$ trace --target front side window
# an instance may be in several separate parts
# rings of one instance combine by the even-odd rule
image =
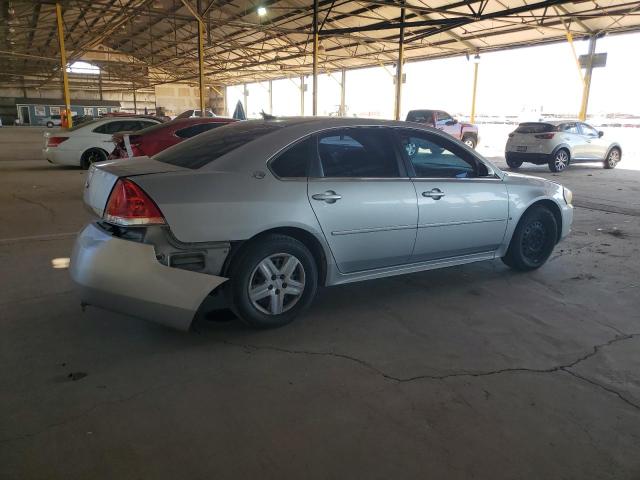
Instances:
[[[437,112],[436,117],[436,126],[446,126],[448,122],[453,121],[452,117],[448,114],[444,112]]]
[[[269,163],[270,168],[275,175],[281,178],[299,178],[309,176],[309,167],[310,161],[314,155],[313,142],[311,138],[308,138],[299,142],[286,150]]]
[[[396,155],[388,134],[383,129],[373,128],[354,128],[352,129],[336,130],[322,134],[318,138],[318,152],[324,177],[371,178],[393,178],[401,176]]]
[[[596,130],[592,127],[586,124],[582,123],[580,125],[583,135],[587,136],[588,137],[598,137],[599,135],[597,130]]]
[[[400,131],[399,136],[401,145],[413,167],[416,177],[421,178],[473,178],[477,176],[477,165],[475,160],[466,152],[462,148],[458,149],[453,145],[438,137],[429,135],[425,133],[412,131]]]
[[[558,127],[559,131],[568,133],[577,134],[579,133],[577,126],[575,123],[565,123],[567,124],[562,124]]]

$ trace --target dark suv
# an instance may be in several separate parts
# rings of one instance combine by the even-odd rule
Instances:
[[[460,140],[474,150],[478,143],[478,129],[476,125],[463,122],[459,122],[445,111],[437,110],[411,110],[407,116],[406,121],[425,124],[443,131]]]

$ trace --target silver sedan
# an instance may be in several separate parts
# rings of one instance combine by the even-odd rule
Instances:
[[[544,179],[503,172],[457,140],[434,129],[404,122],[330,118],[296,118],[241,122],[216,129],[175,146],[151,158],[105,162],[92,167],[87,176],[84,200],[99,218],[79,233],[71,259],[71,276],[81,287],[82,302],[187,330],[203,302],[229,306],[248,325],[259,328],[279,326],[288,323],[312,304],[317,288],[499,258],[512,268],[523,270],[537,269],[548,259],[557,242],[569,233],[573,215],[572,194],[568,189]]]

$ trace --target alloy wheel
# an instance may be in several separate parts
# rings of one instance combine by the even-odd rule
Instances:
[[[267,315],[279,315],[291,309],[301,298],[305,289],[305,272],[302,264],[295,256],[285,253],[277,253],[267,257],[260,261],[251,274],[248,289],[249,298],[254,308]]]
[[[617,149],[613,149],[609,154],[607,161],[610,168],[611,168],[615,167],[617,163],[618,163],[620,158],[620,154],[618,150]]]
[[[557,171],[561,171],[565,169],[568,165],[569,157],[566,151],[562,150],[560,150],[560,151],[556,153],[554,161],[555,165]]]
[[[467,138],[464,142],[468,147],[473,149],[474,147],[474,143],[473,139],[469,138]]]

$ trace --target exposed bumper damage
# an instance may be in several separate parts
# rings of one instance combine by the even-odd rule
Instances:
[[[82,301],[87,304],[142,318],[181,330],[188,330],[196,312],[207,295],[227,280],[227,278],[165,266],[158,262],[153,245],[124,240],[110,235],[94,224],[89,224],[81,231],[76,240],[71,258],[70,271],[72,278],[80,287]]]

